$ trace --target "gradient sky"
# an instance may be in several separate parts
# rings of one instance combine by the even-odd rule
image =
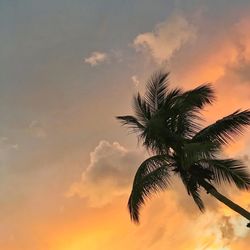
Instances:
[[[170,71],[171,85],[188,89],[205,82],[212,82],[217,94],[217,102],[204,113],[209,123],[240,108],[250,108],[250,0],[174,0],[109,0],[105,1],[97,0],[0,0],[0,118],[0,250],[97,250],[101,249],[114,250],[163,250],[167,249],[186,250],[245,250],[249,247],[250,233],[245,226],[246,222],[237,215],[204,194],[207,210],[205,214],[201,214],[187,195],[179,182],[175,181],[171,189],[149,201],[142,211],[142,221],[138,227],[130,222],[126,204],[133,176],[137,167],[147,155],[137,144],[135,136],[131,135],[113,118],[117,115],[129,114],[132,94],[143,90],[145,81],[157,68]],[[223,151],[225,155],[242,159],[250,166],[250,129],[245,135]],[[222,187],[222,191],[244,207],[250,209],[250,194]]]

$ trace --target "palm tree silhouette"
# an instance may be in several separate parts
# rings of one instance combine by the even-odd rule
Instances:
[[[171,176],[178,175],[181,179],[187,191],[202,212],[205,210],[204,204],[200,196],[200,192],[202,188],[209,194],[249,220],[250,220],[250,213],[218,192],[214,185],[224,183],[234,184],[237,188],[248,190],[250,187],[250,175],[246,167],[242,161],[230,158],[226,159],[220,159],[221,147],[233,140],[235,136],[241,134],[245,126],[250,125],[250,111],[246,110],[242,111],[238,110],[227,116],[204,128],[201,128],[202,117],[200,112],[206,104],[212,104],[215,98],[214,91],[210,84],[205,84],[188,91],[184,91],[179,88],[169,89],[168,78],[169,73],[161,72],[154,73],[147,83],[146,88],[146,93],[142,97],[139,92],[134,98],[133,101],[134,116],[129,115],[116,117],[123,125],[127,125],[133,132],[137,133],[139,139],[149,152],[153,155],[141,163],[135,175],[132,190],[128,202],[128,206],[131,219],[134,223],[139,223],[140,208],[152,194],[165,189],[169,186]]]

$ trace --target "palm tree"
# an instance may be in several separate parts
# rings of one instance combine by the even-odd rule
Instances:
[[[246,110],[242,111],[238,110],[227,116],[204,128],[201,127],[202,117],[200,112],[206,104],[212,104],[215,99],[214,91],[210,84],[204,84],[186,92],[180,88],[170,89],[168,81],[169,73],[161,72],[156,72],[148,81],[146,87],[146,93],[142,97],[139,92],[133,99],[134,116],[129,115],[115,117],[120,121],[138,135],[139,140],[152,156],[141,163],[135,175],[132,190],[128,202],[128,206],[131,220],[139,224],[140,209],[145,202],[152,194],[166,189],[170,183],[170,178],[174,175],[178,175],[182,181],[187,191],[202,212],[204,211],[205,207],[200,195],[202,189],[250,221],[250,213],[218,192],[215,186],[224,183],[234,184],[238,189],[248,190],[250,187],[250,175],[246,167],[242,161],[229,158],[224,159],[220,158],[221,148],[233,140],[235,136],[241,134],[246,126],[250,124],[250,111]]]

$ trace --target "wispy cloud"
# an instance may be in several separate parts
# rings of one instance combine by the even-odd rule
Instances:
[[[137,79],[139,78],[135,75],[134,74],[131,78],[132,81],[136,88],[137,86],[138,88],[140,81]]]
[[[107,61],[108,59],[108,54],[103,52],[93,51],[95,52],[92,52],[90,56],[85,58],[84,57],[84,62],[92,66],[96,66]]]
[[[19,144],[15,143],[14,143],[7,137],[4,136],[0,138],[0,151],[3,151],[1,152],[5,151],[5,152],[12,149],[17,150],[19,149]]]

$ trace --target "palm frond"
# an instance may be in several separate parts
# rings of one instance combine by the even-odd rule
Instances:
[[[133,99],[133,106],[135,114],[138,120],[144,124],[144,126],[147,122],[147,121],[151,119],[151,114],[150,107],[144,98],[138,93]]]
[[[137,170],[137,171],[134,178],[134,184],[135,184],[139,183],[142,178],[153,171],[163,166],[167,166],[170,167],[172,163],[172,159],[167,155],[166,155],[160,154],[162,155],[155,155],[150,157],[141,163],[141,164]]]
[[[176,145],[182,142],[182,138],[177,134],[173,133],[166,128],[165,129],[150,131],[149,132],[150,128],[146,128],[142,134],[140,135],[143,139],[143,146],[145,146],[147,150],[154,152],[152,153],[160,154],[164,154],[168,152],[169,148],[173,148]]]
[[[193,175],[186,171],[180,170],[182,171],[178,171],[179,176],[180,176],[183,183],[187,191],[188,195],[192,196],[193,199],[196,204],[202,213],[203,212],[205,211],[205,207],[203,202],[201,198],[200,197],[198,184],[197,180],[198,176],[197,175]]]
[[[242,161],[233,159],[205,159],[200,162],[206,167],[213,173],[213,181],[218,184],[221,184],[222,182],[226,182],[230,184],[234,184],[240,189],[246,189],[246,190],[250,188],[250,173],[249,173],[247,168]]]
[[[139,223],[139,211],[141,207],[144,203],[147,198],[153,193],[157,192],[166,188],[169,184],[170,171],[169,166],[169,160],[163,155],[157,155],[149,158],[142,163],[138,169],[135,176],[134,180],[131,194],[129,198],[128,205],[129,210],[131,218],[134,222]]]
[[[175,129],[176,133],[183,136],[184,138],[189,139],[190,139],[201,129],[200,120],[202,120],[201,117],[192,111],[188,111],[190,112],[179,112],[179,115],[177,116],[177,120]]]
[[[208,142],[201,143],[197,142],[191,142],[184,144],[182,149],[183,153],[182,158],[182,166],[186,168],[187,170],[191,166],[197,162],[202,159],[209,159],[213,158],[219,153],[220,147],[214,143]]]
[[[182,111],[188,111],[194,109],[201,109],[207,104],[213,104],[211,103],[215,100],[215,96],[214,91],[212,88],[211,84],[203,84],[205,85],[201,85],[192,90],[184,92],[181,96],[178,104],[180,107]]]
[[[172,132],[183,136],[187,139],[188,138],[192,138],[193,135],[201,128],[199,123],[197,122],[201,120],[201,119],[199,115],[194,112],[194,108],[186,107],[184,103],[184,99],[182,96],[184,91],[180,88],[176,88],[168,92],[165,98],[164,104],[160,110],[159,113],[161,116],[165,117],[166,122],[166,126],[171,129]]]
[[[205,207],[203,202],[200,196],[199,191],[198,189],[193,189],[195,190],[190,190],[190,194],[192,197],[194,201],[202,213],[203,212],[205,211]]]
[[[147,83],[146,88],[145,98],[150,107],[152,112],[154,112],[160,108],[164,102],[166,93],[167,91],[168,83],[168,79],[169,73],[168,73],[160,71],[152,75],[152,76]]]
[[[173,109],[175,109],[178,114],[176,126],[176,133],[180,134],[186,137],[186,138],[190,138],[201,129],[200,122],[202,118],[200,114],[200,110],[207,104],[211,104],[215,98],[214,96],[214,92],[210,84],[204,84],[192,90],[184,92],[180,95],[176,99]]]
[[[237,111],[219,120],[213,124],[203,129],[194,136],[192,140],[194,141],[198,141],[202,142],[206,141],[215,142],[222,144],[226,144],[230,141],[232,141],[234,136],[237,135],[242,134],[244,127],[250,125],[250,112],[249,110],[245,110],[240,112],[240,110],[237,110]]]
[[[174,115],[178,115],[179,113],[177,109],[173,109],[174,106],[179,96],[182,95],[182,91],[183,92],[181,88],[175,88],[173,89],[168,91],[168,92],[165,97],[164,102],[159,111],[162,115],[166,116],[170,116],[169,117]]]
[[[139,223],[140,208],[151,195],[152,194],[164,190],[169,186],[170,182],[169,177],[170,177],[170,173],[168,169],[167,168],[162,166],[162,167],[158,168],[151,172],[147,175],[142,178],[140,182],[134,185],[128,202],[128,206],[131,218],[131,220],[135,222],[135,223]]]
[[[117,116],[116,119],[120,120],[122,124],[123,125],[128,126],[133,132],[137,132],[140,131],[140,132],[146,128],[133,116],[128,115],[126,116]]]
[[[176,100],[177,102],[178,98],[182,93],[182,89],[178,88],[176,88],[168,92],[165,98],[164,103],[160,110],[158,111],[158,115],[162,117],[164,117],[166,125],[172,132],[175,132],[176,122],[180,114],[179,110],[175,108]]]

